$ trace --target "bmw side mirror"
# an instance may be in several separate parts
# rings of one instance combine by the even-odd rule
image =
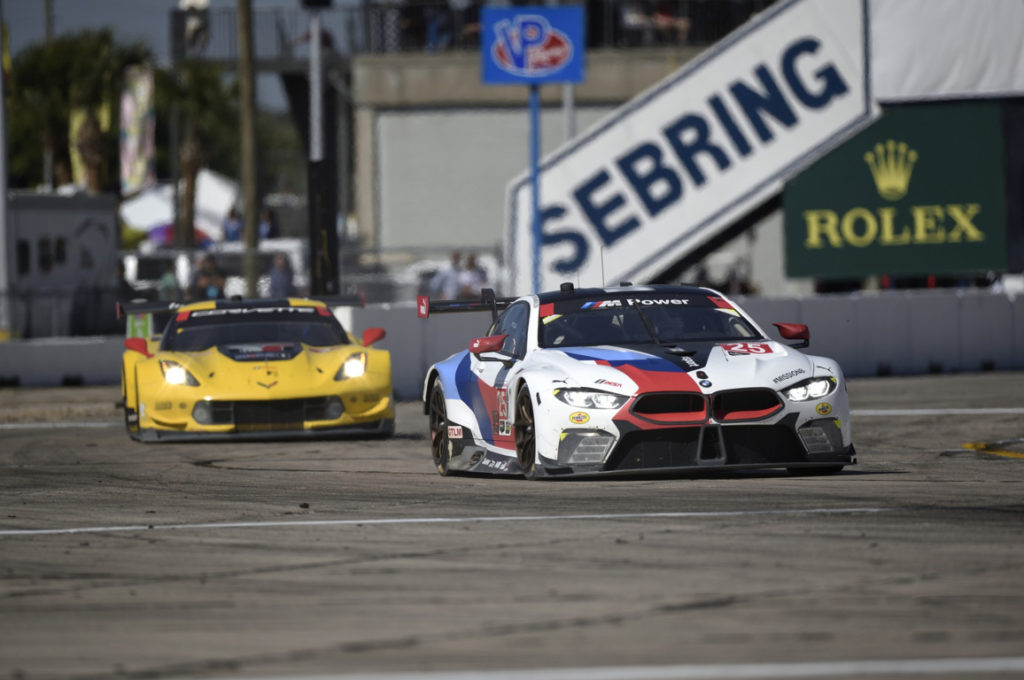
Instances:
[[[778,330],[781,337],[787,340],[798,340],[800,341],[789,346],[796,348],[804,348],[809,346],[809,330],[806,324],[784,323],[775,322],[773,324]]]
[[[507,334],[475,338],[469,343],[469,351],[481,361],[499,361],[506,362],[510,360],[510,357],[502,351],[505,341],[508,337]]]

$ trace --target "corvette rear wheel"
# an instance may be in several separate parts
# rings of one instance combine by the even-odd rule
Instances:
[[[536,479],[536,455],[535,424],[530,393],[528,387],[524,386],[519,390],[516,402],[514,433],[514,440],[519,464],[523,474],[528,479]]]
[[[447,476],[451,473],[449,469],[450,451],[450,445],[448,437],[448,426],[445,396],[441,384],[437,381],[431,391],[429,401],[429,430],[431,445],[431,451],[434,463],[440,475]]]

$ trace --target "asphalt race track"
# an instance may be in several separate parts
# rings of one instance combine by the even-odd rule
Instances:
[[[585,481],[528,482],[515,478],[440,478],[432,468],[419,404],[401,404],[395,439],[225,444],[136,444],[122,430],[117,387],[0,391],[0,678],[298,678],[308,676],[506,680],[532,678],[1024,678],[1024,373],[986,373],[853,380],[850,387],[859,464],[832,478],[791,477],[784,473]]]

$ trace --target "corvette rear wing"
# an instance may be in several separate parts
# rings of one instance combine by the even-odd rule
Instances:
[[[493,289],[487,288],[481,290],[481,296],[479,300],[431,300],[425,295],[417,296],[417,315],[421,318],[428,318],[430,314],[445,313],[491,311],[492,319],[496,319],[499,311],[509,306],[516,298],[497,298]]]
[[[188,303],[164,301],[140,301],[124,303],[117,301],[117,318],[119,319],[129,314],[140,314],[166,312],[172,312]],[[330,307],[352,306],[357,307],[365,307],[365,295],[333,296],[307,296],[301,299],[322,302]],[[254,299],[231,298],[227,299],[217,300],[217,306],[234,306],[250,304],[259,305],[265,305],[272,303],[271,299],[262,298]]]
[[[158,336],[176,310],[194,301],[185,302],[169,301],[144,301],[116,303],[116,314],[118,319],[126,318],[126,338],[138,337],[148,338]],[[365,307],[365,296],[361,294],[342,296],[308,296],[304,298],[296,298],[321,302],[330,307]],[[243,307],[247,305],[263,306],[279,304],[282,301],[266,298],[248,299],[234,298],[217,300],[217,307]]]

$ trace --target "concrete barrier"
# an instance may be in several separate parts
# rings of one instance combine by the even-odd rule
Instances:
[[[739,298],[740,303],[773,337],[777,337],[772,321],[807,323],[812,331],[809,352],[836,358],[849,376],[902,375],[941,372],[1024,369],[1024,298],[978,291],[887,291],[874,294],[833,295],[804,298]],[[391,351],[395,394],[399,400],[419,400],[426,370],[433,363],[467,347],[472,337],[485,335],[491,321],[488,313],[446,314],[419,320],[413,302],[370,306],[364,309],[345,309],[339,314],[344,324],[358,336],[369,326],[385,327],[388,336],[378,345]],[[68,384],[118,384],[120,376],[121,337],[51,338],[0,343],[0,385],[53,386]]]

